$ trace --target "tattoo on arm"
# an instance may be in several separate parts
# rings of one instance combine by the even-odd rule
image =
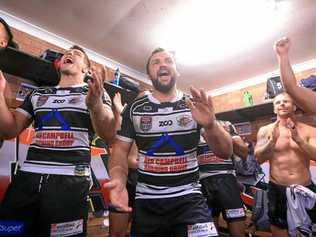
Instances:
[[[269,141],[267,134],[268,133],[267,129],[262,129],[260,132],[259,130],[257,142],[257,146],[261,147],[267,144]]]
[[[256,158],[259,163],[261,163],[270,158],[273,152],[273,147],[271,146],[271,142],[268,136],[268,134],[269,130],[267,128],[263,128],[259,130],[257,137],[257,143],[255,148],[255,152]]]
[[[266,146],[264,145],[268,144],[269,140],[267,137],[264,136],[260,137],[260,138],[257,142],[257,146],[259,147]]]

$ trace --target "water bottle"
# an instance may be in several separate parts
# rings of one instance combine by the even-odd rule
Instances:
[[[114,85],[119,86],[119,82],[121,74],[119,69],[118,67],[115,71],[114,76],[114,80],[112,82]]]

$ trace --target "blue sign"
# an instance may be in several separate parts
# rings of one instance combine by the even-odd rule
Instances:
[[[0,235],[10,235],[14,236],[18,235],[22,235],[24,230],[24,223],[19,221],[0,221]]]

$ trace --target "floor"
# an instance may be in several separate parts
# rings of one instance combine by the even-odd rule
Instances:
[[[104,217],[100,218],[96,218],[91,215],[88,220],[88,231],[87,229],[88,234],[87,237],[108,237],[109,235],[108,220],[107,216],[105,219]]]
[[[109,217],[96,218],[91,215],[90,214],[88,221],[88,233],[87,237],[109,237],[108,218]],[[248,236],[257,237],[255,236],[262,237],[272,237],[271,233],[267,232],[255,231],[256,230],[247,229],[247,235],[244,236]],[[229,236],[228,232],[227,231],[227,226],[225,222],[220,217],[220,222],[219,224],[221,228],[220,229],[220,237]],[[249,221],[250,216],[247,215],[248,219],[247,217],[246,224],[248,220]]]

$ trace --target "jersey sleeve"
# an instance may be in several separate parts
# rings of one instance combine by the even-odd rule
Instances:
[[[232,137],[237,136],[239,136],[239,134],[235,126],[230,122],[228,122],[229,132]]]
[[[25,97],[27,98],[25,98],[23,103],[17,108],[16,107],[16,111],[21,113],[25,115],[28,118],[33,118],[34,116],[34,111],[32,101],[32,94],[34,93],[30,93],[30,94]]]
[[[236,128],[230,121],[226,121],[218,120],[219,124],[232,136],[230,137],[239,136],[238,132]]]
[[[127,142],[133,142],[135,138],[135,131],[132,119],[131,110],[131,106],[129,105],[127,106],[126,106],[121,115],[122,117],[121,125],[118,131],[117,132],[117,138],[120,140]]]

